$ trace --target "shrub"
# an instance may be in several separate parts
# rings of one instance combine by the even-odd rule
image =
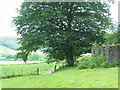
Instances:
[[[75,66],[79,66],[76,68],[84,69],[88,67],[88,63],[87,65],[88,61],[92,60],[91,59],[91,55],[84,55],[78,58],[77,59],[75,62]]]
[[[95,56],[97,57],[92,57],[90,62],[88,63],[90,63],[89,66],[91,68],[98,68],[99,67],[104,68],[108,66],[108,64],[104,56]]]
[[[79,62],[83,61],[87,61],[91,60],[91,55],[84,55],[80,57],[76,60]]]
[[[89,64],[89,62],[87,61],[85,61],[80,64],[79,65],[77,68],[80,69],[87,69]]]
[[[110,64],[109,62],[109,67],[114,67],[119,66],[120,62],[120,61],[116,60],[112,61]]]
[[[95,68],[102,68],[115,67],[119,65],[118,61],[114,61],[110,63],[108,63],[104,56],[100,56],[92,57],[91,58],[88,56],[89,57],[85,56],[84,59],[82,58],[80,63],[79,61],[79,64],[77,68],[79,69],[83,69],[90,68],[90,69]]]

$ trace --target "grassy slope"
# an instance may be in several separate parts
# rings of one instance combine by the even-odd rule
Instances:
[[[16,51],[4,46],[0,45],[0,55],[15,55],[16,53]]]
[[[14,56],[15,57],[14,55],[16,55],[17,52],[20,52],[16,50],[14,50],[4,46],[3,45],[0,45],[0,57],[9,57],[9,56]],[[28,57],[28,58],[30,61],[41,61],[41,60],[45,60],[46,58],[45,54],[42,53],[42,52],[38,51],[34,53],[32,53],[33,54]],[[6,59],[0,59],[0,61],[16,61],[14,59],[6,58]],[[20,59],[17,59],[18,62]],[[38,57],[36,58],[36,57]],[[37,56],[36,56],[37,55]]]
[[[7,36],[3,36],[1,37],[0,38],[0,45],[2,45],[11,49],[17,50],[16,49],[18,48],[17,37],[11,37]]]
[[[68,68],[60,70],[55,73],[51,75],[41,76],[28,76],[12,78],[8,79],[4,79],[2,85],[3,83],[3,88],[117,88],[118,86],[118,68],[114,68],[100,69],[89,69],[81,70],[75,68],[75,67],[73,68]]]

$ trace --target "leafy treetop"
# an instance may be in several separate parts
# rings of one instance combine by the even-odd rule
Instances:
[[[62,60],[66,59],[68,66],[73,66],[75,58],[83,53],[90,51],[90,47],[95,41],[100,42],[104,42],[103,34],[105,33],[105,29],[109,28],[111,24],[111,19],[109,18],[110,14],[109,11],[109,7],[106,3],[98,2],[24,2],[22,5],[20,10],[18,10],[19,14],[18,16],[14,18],[14,24],[15,24],[17,28],[17,33],[22,37],[20,38],[19,39],[19,43],[22,46],[18,49],[22,52],[18,53],[18,57],[22,57],[25,62],[27,59],[28,54],[39,49],[44,48],[43,52],[49,53],[49,57],[54,59],[57,60]],[[53,60],[48,60],[51,61]]]

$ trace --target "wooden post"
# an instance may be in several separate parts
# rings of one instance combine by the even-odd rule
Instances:
[[[7,78],[7,70],[5,70],[5,78]]]
[[[14,76],[14,70],[13,72],[13,78]]]
[[[37,75],[39,75],[39,68],[37,68]]]
[[[30,70],[30,75],[32,75],[32,72]]]
[[[5,79],[7,77],[7,73],[5,71]]]
[[[32,72],[32,68],[31,71],[31,76],[33,73]]]
[[[23,77],[23,69],[21,69],[21,74]]]
[[[56,67],[57,67],[55,64],[54,71],[56,71]]]
[[[19,77],[21,72],[19,70],[19,75],[18,75]]]

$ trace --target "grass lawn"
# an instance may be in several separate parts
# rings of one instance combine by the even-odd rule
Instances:
[[[56,71],[54,74],[50,75],[41,76],[37,75],[29,76],[18,77],[6,79],[3,79],[2,82],[3,88],[118,88],[118,69],[117,67],[113,68],[99,69],[82,69],[82,70],[75,68],[77,67],[73,67],[71,68],[67,68]]]

